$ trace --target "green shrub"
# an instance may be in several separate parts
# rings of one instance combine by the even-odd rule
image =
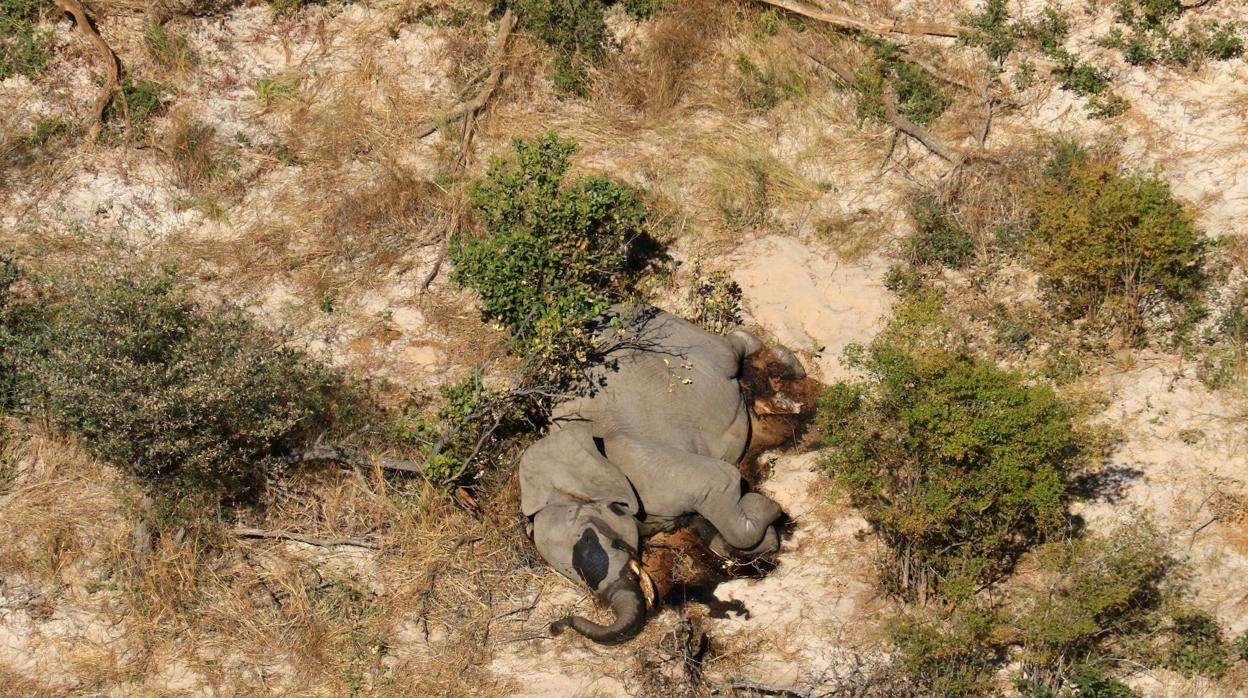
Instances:
[[[1021,637],[1021,684],[1032,689],[1059,689],[1064,685],[1094,683],[1094,662],[1103,655],[1129,653],[1131,644],[1148,636],[1162,621],[1164,607],[1173,594],[1167,582],[1177,565],[1167,540],[1147,519],[1128,522],[1105,534],[1050,544],[1039,550],[1043,585],[1013,603]],[[1102,695],[1117,695],[1111,684]]]
[[[1079,698],[1134,698],[1137,694],[1123,683],[1109,676],[1101,669],[1093,665],[1085,664],[1074,665],[1068,678],[1069,683],[1076,691]]]
[[[458,235],[452,239],[449,251],[454,282],[479,292],[484,319],[500,324],[512,334],[510,349],[522,362],[508,389],[501,394],[483,390],[479,383],[455,386],[443,396],[446,403],[438,417],[441,444],[451,444],[433,470],[445,479],[466,472],[482,452],[482,446],[507,433],[507,425],[522,419],[537,425],[552,399],[583,387],[584,369],[604,348],[596,345],[592,329],[611,304],[627,291],[634,275],[635,243],[646,236],[648,214],[637,189],[594,174],[569,181],[570,156],[578,150],[577,144],[550,133],[534,141],[514,140],[515,155],[512,159],[494,158],[484,179],[470,187],[471,208],[483,225],[486,236]]]
[[[741,324],[741,306],[742,290],[725,269],[714,269],[704,274],[700,265],[695,265],[693,274],[694,283],[691,295],[693,313],[690,320],[711,332],[722,335]]]
[[[819,402],[818,419],[827,449],[820,458],[821,467],[848,492],[894,554],[887,583],[905,597],[921,597],[931,590],[948,595],[997,580],[1012,567],[1018,556],[1063,529],[1067,496],[1064,475],[1084,438],[1072,423],[1072,410],[1047,387],[1028,384],[1024,377],[959,352],[937,348],[929,338],[941,335],[943,319],[931,294],[920,293],[904,299],[892,324],[870,347],[846,352],[846,362],[867,374],[863,380],[831,384]]]
[[[966,601],[930,617],[907,616],[894,623],[890,630],[891,638],[910,677],[932,695],[951,698],[989,695],[994,687],[993,677],[998,665],[1005,655],[1004,648],[996,640],[999,618],[994,610]]]
[[[1225,674],[1230,662],[1230,649],[1225,642],[1221,628],[1216,619],[1207,613],[1198,611],[1174,617],[1173,635],[1167,665],[1189,678],[1197,674],[1219,679]]]
[[[424,460],[422,475],[431,482],[440,486],[450,486],[470,476],[479,477],[493,453],[494,438],[505,434],[523,423],[524,415],[505,392],[486,388],[478,375],[472,374],[456,382],[440,387],[440,401],[432,416],[410,416],[400,420],[396,426],[398,439],[416,446]]]
[[[1030,201],[1031,219],[1029,238],[1030,256],[1052,301],[1066,318],[1093,317],[1132,336],[1142,331],[1145,313],[1159,304],[1191,301],[1202,282],[1202,245],[1191,211],[1173,196],[1166,182],[1159,177],[1122,171],[1114,157],[1090,154],[1072,142],[1059,143]]]
[[[17,310],[23,313],[21,332],[5,332],[1,348],[14,370],[12,402],[26,414],[47,418],[54,426],[79,436],[94,455],[132,474],[157,491],[177,497],[204,493],[227,498],[248,495],[278,468],[280,454],[329,413],[328,393],[337,380],[328,370],[299,352],[282,346],[281,338],[257,326],[238,309],[201,307],[192,301],[184,284],[172,272],[140,270],[121,272],[86,269],[39,284],[38,297],[5,312],[11,323]]]
[[[0,81],[18,73],[32,79],[49,61],[49,46],[53,32],[38,29],[37,23],[45,6],[41,0],[0,0]]]
[[[119,96],[113,97],[105,111],[104,119],[110,128],[106,129],[115,137],[128,127],[130,140],[137,142],[145,140],[148,134],[152,118],[159,116],[165,112],[166,106],[163,95],[164,89],[159,83],[143,80],[134,83],[129,77],[123,77]]]
[[[257,80],[254,91],[258,101],[264,108],[269,108],[286,101],[293,99],[299,87],[301,81],[297,76],[285,75],[275,75]]]
[[[480,292],[484,317],[531,339],[535,349],[560,332],[575,331],[602,313],[627,281],[632,244],[646,234],[647,212],[637,189],[594,174],[566,182],[571,157],[579,148],[574,141],[560,139],[552,132],[534,141],[514,140],[515,158],[494,158],[484,180],[470,187],[471,208],[488,232],[484,237],[456,235],[450,248],[453,281]]]
[[[996,61],[1004,59],[1013,49],[1017,40],[1017,32],[1011,23],[1005,0],[987,0],[979,12],[965,15],[961,19],[962,24],[975,31],[965,32],[959,39],[965,44],[983,48],[990,59]]]
[[[1232,651],[1234,656],[1241,661],[1248,661],[1248,631],[1246,631],[1236,639],[1232,645]]]
[[[915,233],[906,240],[905,253],[914,265],[941,265],[952,268],[963,268],[973,259],[975,254],[974,240],[952,210],[936,194],[926,193],[918,196],[911,202],[910,214],[915,226]]]
[[[877,58],[865,61],[860,67],[856,79],[859,95],[856,113],[860,120],[870,119],[883,123],[887,123],[886,92],[890,90],[896,95],[898,113],[917,124],[929,125],[943,113],[952,102],[927,71],[917,65],[902,60],[896,46],[886,42],[872,42]]]
[[[561,93],[579,96],[587,95],[589,75],[585,58],[575,54],[561,54],[554,57],[552,69],[549,75],[555,88]]]
[[[497,4],[511,7],[522,20],[522,25],[532,34],[549,45],[564,52],[581,53],[597,56],[605,47],[608,37],[605,16],[609,0],[511,0]]]

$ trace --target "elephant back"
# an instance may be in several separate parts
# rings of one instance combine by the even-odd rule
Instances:
[[[599,451],[586,424],[574,424],[557,428],[527,448],[520,461],[519,470],[522,514],[531,517],[546,507],[582,503],[601,503],[634,515],[638,513],[639,506],[633,487],[621,471],[605,459]]]

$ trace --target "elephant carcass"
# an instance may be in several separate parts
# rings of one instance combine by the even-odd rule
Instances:
[[[617,321],[597,335],[600,344],[613,344],[604,362],[590,373],[594,389],[554,408],[551,433],[528,449],[521,460],[521,485],[524,514],[531,517],[533,538],[542,556],[568,578],[585,582],[599,599],[618,611],[615,623],[604,627],[574,616],[561,622],[600,642],[620,641],[641,628],[636,612],[640,605],[637,557],[639,534],[673,529],[694,515],[711,524],[711,548],[721,553],[765,554],[779,547],[772,523],[781,513],[779,507],[761,494],[741,492],[741,478],[736,466],[749,440],[750,418],[737,380],[744,358],[758,352],[762,343],[742,331],[721,338],[653,307],[633,306],[614,308]],[[626,493],[620,479],[632,488]],[[620,477],[609,474],[613,465]]]

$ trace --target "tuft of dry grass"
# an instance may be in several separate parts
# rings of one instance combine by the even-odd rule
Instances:
[[[234,161],[213,127],[195,119],[189,109],[181,108],[170,114],[160,144],[166,167],[171,183],[197,196],[203,196],[211,193],[226,194],[229,187],[226,181],[233,169]]]
[[[125,545],[131,529],[116,505],[120,498],[133,495],[133,490],[117,476],[116,471],[88,457],[77,447],[38,428],[7,420],[9,434],[0,455],[5,470],[0,487],[0,574],[19,574],[28,579],[60,584],[83,581],[95,571],[116,564],[116,550]]]
[[[732,3],[717,2],[713,0],[692,0],[672,4],[647,23],[635,49],[622,52],[612,58],[612,63],[605,67],[597,88],[600,96],[618,100],[649,124],[669,116],[671,111],[691,96],[704,89],[717,71],[715,61],[720,39],[740,21],[740,9]]]

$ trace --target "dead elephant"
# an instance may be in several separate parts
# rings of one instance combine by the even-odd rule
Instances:
[[[554,632],[569,627],[599,643],[617,643],[633,637],[644,624],[646,608],[640,578],[639,547],[642,537],[693,522],[713,551],[726,556],[758,556],[778,550],[779,542],[773,523],[783,513],[773,501],[756,492],[743,493],[737,465],[749,444],[751,419],[738,379],[745,360],[762,349],[761,341],[742,331],[719,337],[657,308],[628,306],[612,309],[619,321],[600,333],[600,339],[620,345],[609,352],[592,377],[593,391],[556,406],[550,433],[527,449],[520,462],[521,509],[530,522],[532,539],[543,558],[565,577],[587,584],[596,597],[616,612],[615,622],[605,626],[574,615],[553,624]],[[790,351],[775,351],[799,378],[805,373]]]

